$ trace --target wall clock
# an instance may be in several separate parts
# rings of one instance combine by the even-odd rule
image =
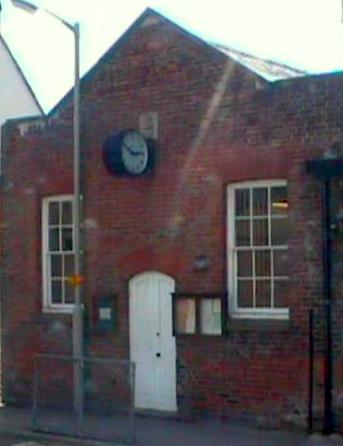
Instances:
[[[105,139],[103,146],[103,157],[104,163],[108,171],[113,174],[124,174],[132,176],[138,176],[143,174],[153,167],[153,150],[150,142],[138,131],[129,129],[130,130],[124,130],[117,134],[111,135]]]

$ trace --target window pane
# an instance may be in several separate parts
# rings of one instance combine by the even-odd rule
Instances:
[[[51,285],[51,299],[52,303],[57,304],[62,303],[62,281],[60,280],[52,280]]]
[[[274,283],[274,307],[279,308],[287,308],[288,306],[288,281],[286,280],[275,280]]]
[[[288,241],[288,219],[286,218],[272,218],[271,223],[271,236],[272,240],[271,241],[272,245],[287,245]]]
[[[70,285],[67,280],[66,282],[65,280],[65,302],[66,304],[70,304],[74,303],[74,296],[75,290],[74,286]]]
[[[72,201],[64,201],[62,204],[62,224],[72,224]]]
[[[73,232],[71,228],[63,228],[62,231],[62,250],[65,251],[72,251],[73,249]]]
[[[215,335],[217,334],[221,334],[221,303],[220,299],[202,299],[200,308],[201,312],[201,334],[211,334]]]
[[[274,276],[287,276],[288,274],[288,254],[287,250],[274,250],[273,254],[274,262]]]
[[[49,205],[49,225],[58,225],[59,223],[59,203],[57,202],[50,202]]]
[[[74,275],[74,255],[65,255],[64,258],[64,276],[67,277]]]
[[[238,277],[251,277],[252,275],[252,251],[238,251],[237,254],[237,273]]]
[[[51,258],[51,276],[54,277],[61,277],[62,275],[62,259],[61,255],[52,255]]]
[[[249,216],[250,214],[250,190],[248,189],[240,189],[235,191],[235,215],[238,216]]]
[[[261,277],[270,277],[271,275],[271,256],[270,251],[264,250],[260,250],[262,251],[255,251],[255,275]]]
[[[270,280],[256,280],[256,307],[266,307],[270,308],[271,306],[271,284]]]
[[[49,251],[58,251],[60,250],[59,235],[59,230],[58,228],[54,228],[49,230]]]
[[[253,215],[268,215],[268,189],[266,188],[254,188],[253,191]]]
[[[268,219],[266,218],[264,219],[258,219],[253,221],[253,244],[256,246],[267,246],[269,245],[268,240]]]
[[[271,188],[271,211],[272,215],[287,215],[288,210],[287,189],[286,187],[275,187]]]
[[[235,231],[236,241],[235,239],[236,246],[250,246],[250,221],[236,221],[235,224]]]
[[[196,330],[196,322],[195,299],[177,299],[176,304],[176,327],[178,333],[190,334],[194,334]]]
[[[251,280],[238,280],[237,288],[237,302],[238,308],[254,307],[253,306],[253,281]]]

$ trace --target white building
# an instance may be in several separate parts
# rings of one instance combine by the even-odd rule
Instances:
[[[40,115],[44,114],[32,90],[19,66],[2,36],[0,34],[0,148],[1,146],[1,127],[6,120],[10,118],[19,117]]]

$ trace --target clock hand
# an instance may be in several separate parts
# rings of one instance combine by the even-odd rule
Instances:
[[[127,148],[131,155],[134,156],[138,156],[143,154],[145,152],[139,151],[135,151],[129,148]]]
[[[129,152],[131,154],[134,156],[135,156],[145,153],[142,151],[135,151],[130,148],[125,142],[125,140],[123,143],[126,148]]]
[[[136,155],[143,154],[144,152],[140,150],[136,151],[138,150],[134,150],[128,147],[129,150],[132,155]]]

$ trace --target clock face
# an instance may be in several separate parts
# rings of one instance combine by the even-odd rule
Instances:
[[[142,173],[146,170],[148,164],[148,160],[149,156],[147,144],[143,136],[138,132],[133,130],[129,130],[123,137],[121,144],[121,155],[122,161],[127,172],[133,175],[138,175]]]

